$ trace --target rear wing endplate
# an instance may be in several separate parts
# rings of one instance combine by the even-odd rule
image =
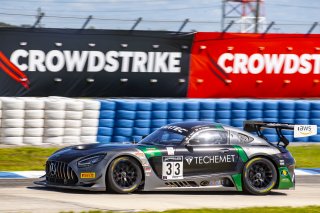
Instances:
[[[278,146],[281,145],[285,147],[290,143],[287,138],[283,135],[282,130],[293,130],[294,132],[294,136],[295,138],[312,136],[317,134],[317,126],[315,125],[303,125],[284,123],[269,122],[257,121],[244,121],[244,130],[248,132],[256,132],[258,136],[264,139],[264,141],[268,139],[263,135],[261,131],[265,128],[270,128],[275,129],[278,136],[279,137]]]

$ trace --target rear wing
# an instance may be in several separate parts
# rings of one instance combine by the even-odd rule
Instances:
[[[270,128],[275,129],[278,136],[279,137],[278,146],[281,145],[285,147],[290,143],[287,138],[283,135],[282,130],[293,130],[294,132],[294,136],[295,138],[312,136],[317,134],[317,126],[315,125],[301,125],[297,124],[281,123],[270,122],[256,121],[244,121],[244,130],[248,132],[256,132],[258,136],[268,141],[266,137],[262,134],[261,130],[265,129],[266,128]]]

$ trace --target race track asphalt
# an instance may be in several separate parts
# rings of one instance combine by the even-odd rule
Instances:
[[[124,195],[112,194],[101,192],[91,192],[67,190],[50,189],[33,185],[33,180],[29,179],[21,179],[9,180],[4,179],[0,180],[0,212],[6,212],[10,213],[15,212],[56,213],[62,211],[73,211],[78,212],[82,211],[95,210],[135,211],[140,210],[154,210],[158,211],[170,209],[213,208],[234,208],[260,206],[293,206],[320,205],[320,175],[313,176],[297,176],[296,190],[277,190],[266,196],[256,196],[244,194],[240,192],[165,192],[142,192],[135,194]]]

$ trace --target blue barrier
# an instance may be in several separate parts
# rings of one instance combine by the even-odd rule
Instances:
[[[200,101],[200,110],[215,110],[216,108],[216,102],[214,101]]]
[[[185,102],[184,105],[184,110],[187,111],[196,111],[200,110],[200,103],[198,102],[193,101],[191,102]]]
[[[171,119],[183,119],[184,115],[184,112],[182,111],[168,111],[168,118]]]
[[[100,100],[101,104],[98,133],[97,134],[97,140],[103,143],[107,143],[111,141],[119,142],[124,141],[136,141],[140,140],[142,136],[150,133],[158,128],[167,124],[185,121],[194,121],[198,120],[212,122],[217,122],[241,128],[244,120],[260,120],[272,122],[277,122],[303,124],[312,124],[320,126],[320,101],[314,100],[259,100],[223,99],[108,99],[104,100]],[[320,141],[320,129],[318,129],[319,134],[311,137],[293,139],[293,131],[284,131],[284,135],[291,141],[296,141],[305,142],[309,141],[314,142]],[[275,130],[265,130],[264,133],[272,140],[277,141],[278,139]]]

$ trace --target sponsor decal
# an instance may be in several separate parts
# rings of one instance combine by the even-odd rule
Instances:
[[[85,179],[91,179],[96,177],[96,173],[94,172],[82,172],[84,173],[80,173],[80,178]]]
[[[185,159],[187,161],[188,165],[190,165],[193,159],[193,157],[191,156],[186,156]]]
[[[140,151],[138,152],[133,153],[135,156],[141,159],[144,159],[145,157],[144,153]]]
[[[294,138],[306,137],[310,136],[318,134],[317,133],[317,125],[294,125]]]
[[[287,176],[288,175],[288,171],[286,170],[282,170],[281,173],[282,176]]]
[[[170,130],[183,134],[183,133],[187,133],[188,131],[189,130],[176,126],[171,126],[167,125],[167,126],[162,127],[162,129],[166,129]]]
[[[187,161],[188,165],[191,165],[192,162],[195,162],[195,164],[199,165],[206,164],[210,164],[227,163],[231,163],[235,162],[235,155],[216,155],[214,156],[198,156],[194,157],[190,156],[186,156],[185,159]],[[194,161],[193,160],[194,158]]]
[[[218,57],[218,64],[226,73],[239,74],[259,74],[263,72],[266,74],[294,74],[298,73],[303,74],[307,74],[311,73],[316,74],[320,74],[320,54],[304,54],[300,55],[294,54],[263,54],[257,53],[250,55],[243,53],[224,53]]]
[[[158,148],[154,147],[139,147],[140,150],[143,151],[143,152],[148,159],[151,157],[162,156],[162,154],[160,150]]]
[[[285,161],[284,160],[280,160],[279,163],[281,166],[285,165]]]
[[[89,72],[93,73],[98,72],[127,72],[140,73],[138,72],[147,73],[181,73],[181,64],[182,52],[152,52],[130,51],[114,51],[112,50],[104,52],[100,51],[89,51],[67,50],[50,50],[48,53],[41,50],[30,50],[18,49],[13,51],[10,58],[11,62],[17,66],[20,70],[34,72],[58,72],[65,70],[68,72]]]
[[[145,167],[144,169],[146,173],[150,173],[152,171],[151,168],[152,167]]]
[[[168,147],[166,148],[167,150],[167,154],[170,155],[174,155],[174,148],[172,147]]]
[[[183,156],[163,156],[162,159],[162,178],[163,180],[178,179],[183,179]]]

